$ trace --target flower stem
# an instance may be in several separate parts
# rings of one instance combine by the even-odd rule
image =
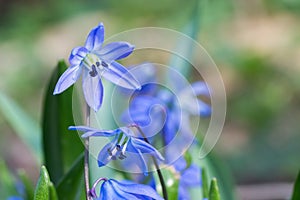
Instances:
[[[84,161],[84,180],[85,184],[86,200],[91,200],[90,191],[89,174],[89,138],[88,136],[85,140],[85,144]],[[90,108],[87,104],[86,106],[86,125],[89,126],[90,126]]]
[[[160,182],[162,189],[163,196],[164,200],[168,200],[168,195],[165,183],[161,170],[160,171],[158,163],[155,157],[153,156],[151,156],[157,172]],[[134,125],[134,127],[136,127],[141,134],[145,142],[147,142],[149,145],[150,143],[146,136],[142,130],[138,125]]]

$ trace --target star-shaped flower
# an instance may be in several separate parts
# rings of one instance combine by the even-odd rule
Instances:
[[[103,46],[104,36],[104,27],[101,22],[98,26],[92,29],[88,36],[84,46],[80,46],[73,49],[69,58],[69,61],[71,65],[62,75],[59,79],[54,90],[54,95],[61,93],[64,91],[77,81],[82,73],[82,83],[85,100],[90,107],[96,111],[98,111],[101,106],[103,98],[103,87],[101,79],[102,77],[122,87],[130,89],[140,89],[141,86],[131,73],[123,66],[115,61],[126,57],[133,52],[134,46],[126,42],[113,42]]]
[[[112,141],[105,145],[99,153],[98,156],[98,166],[101,167],[108,163],[112,160],[116,160],[118,159],[122,160],[126,158],[126,152],[135,154],[138,156],[139,160],[136,161],[141,169],[145,175],[147,175],[148,169],[146,162],[144,158],[143,154],[148,154],[162,161],[165,160],[164,159],[158,150],[157,151],[154,147],[143,140],[136,137],[134,132],[129,126],[125,127],[121,127],[114,130],[100,130],[85,126],[70,126],[68,130],[75,130],[85,132],[81,137],[85,138],[98,136],[103,137],[114,137]]]
[[[108,179],[102,178],[97,180],[90,191],[90,195],[96,200],[109,200],[124,199],[133,200],[137,199],[156,200],[163,200],[163,198],[151,187],[147,185],[139,184],[126,180],[121,181],[117,181],[113,179]],[[100,181],[104,181],[103,182],[100,188],[100,192],[99,197],[96,193],[95,189],[97,185]]]

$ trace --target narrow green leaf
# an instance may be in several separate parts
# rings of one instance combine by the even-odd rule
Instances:
[[[58,200],[58,198],[56,190],[52,182],[50,182],[49,187],[49,194],[50,198],[48,199],[53,200]]]
[[[202,169],[201,173],[202,187],[202,194],[203,198],[208,198],[209,194],[208,196],[209,192],[209,188],[207,174],[206,170],[203,166]]]
[[[215,178],[213,178],[211,182],[209,193],[209,200],[219,200],[221,199],[220,196],[219,190],[217,182],[217,179]]]
[[[176,52],[180,54],[180,56],[179,57],[176,53],[171,57],[169,66],[173,67],[175,69],[182,75],[186,77],[190,77],[189,76],[191,69],[190,63],[186,60],[189,60],[193,54],[194,49],[192,48],[191,47],[192,40],[185,40],[183,41],[179,41],[176,45],[175,53]],[[191,19],[190,20],[184,28],[182,32],[192,39],[196,40],[200,29],[200,10],[199,1],[195,1],[194,9],[191,15]],[[172,74],[167,74],[167,79],[169,84],[172,83]]]
[[[25,171],[23,170],[18,170],[18,176],[22,182],[24,186],[24,195],[25,199],[33,199],[34,197],[34,189],[33,185],[31,181],[28,177]]]
[[[43,166],[41,167],[40,176],[38,180],[37,185],[35,189],[34,198],[34,200],[49,200],[50,195],[49,192],[49,188],[50,180],[49,175],[45,166]]]
[[[300,170],[297,177],[297,178],[295,182],[293,191],[292,198],[291,200],[300,200]]]
[[[84,159],[84,154],[81,154],[74,163],[70,169],[61,179],[56,186],[57,192],[59,199],[70,199],[75,200],[79,197],[83,190],[83,181]]]
[[[6,95],[4,93],[0,92],[0,110],[5,118],[8,122],[10,125],[22,140],[32,151],[36,157],[38,161],[42,161],[41,140],[41,129],[37,121],[35,120],[28,114],[12,99]]]
[[[72,112],[72,89],[67,90],[61,94],[57,95],[53,95],[54,88],[61,74],[68,68],[64,61],[60,61],[57,66],[52,75],[45,97],[43,117],[43,147],[44,151],[45,163],[49,172],[51,178],[56,185],[58,182],[67,170],[84,149],[83,145],[78,135],[74,132],[69,132],[68,127],[75,124],[74,123]]]

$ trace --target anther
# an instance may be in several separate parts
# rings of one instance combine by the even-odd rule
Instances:
[[[101,65],[104,67],[108,67],[108,64],[106,62],[102,61]]]
[[[89,74],[93,77],[97,76],[98,73],[97,72],[95,65],[92,65],[92,71],[89,72]]]
[[[98,60],[96,63],[97,68],[98,67],[100,66],[100,62]]]

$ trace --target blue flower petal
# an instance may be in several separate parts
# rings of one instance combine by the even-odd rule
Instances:
[[[133,145],[131,140],[133,139],[131,138],[128,144],[127,149],[128,152],[134,153],[138,154],[138,160],[137,158],[136,163],[139,167],[145,176],[149,175],[148,174],[148,167],[146,162],[142,154],[142,152]]]
[[[159,196],[155,190],[151,187],[147,185],[137,184],[125,182],[120,181],[120,182],[117,181],[112,179],[110,181],[113,186],[116,187],[117,187],[124,192],[133,194],[138,195],[140,195],[144,197],[149,197],[156,200],[163,200],[163,198]]]
[[[84,70],[83,79],[83,90],[85,99],[87,103],[93,110],[97,112],[100,108],[103,100],[103,87],[102,82],[99,75],[94,77],[90,76],[87,70]]]
[[[201,184],[201,170],[197,165],[193,164],[191,166],[182,172],[181,177],[180,184],[191,187],[192,186],[200,186]]]
[[[86,56],[88,54],[88,50],[84,47],[78,47],[74,48],[71,52],[71,53],[69,57],[69,61],[71,65],[80,65],[82,61]]]
[[[109,63],[113,62],[112,61],[121,59],[126,57],[132,53],[134,49],[134,46],[129,43],[125,42],[114,42],[110,43],[105,46],[98,51],[95,52],[100,58]]]
[[[122,190],[121,190],[119,186],[115,184],[113,184],[112,179],[111,179],[107,181],[113,189],[115,194],[119,197],[118,199],[134,200],[139,200],[141,199],[137,198],[135,194],[130,194],[132,193],[125,192]]]
[[[115,84],[125,88],[132,89],[140,89],[141,87],[141,85],[139,83],[131,73],[123,66],[117,62],[114,61],[110,64],[109,64],[108,68],[104,68],[107,69],[103,71],[102,76],[104,77]]]
[[[96,199],[99,200],[111,200],[122,199],[114,192],[114,188],[110,186],[112,185],[107,182],[109,181],[105,181],[101,186],[100,189],[100,193],[99,198]]]
[[[146,154],[148,153],[157,158],[158,158],[158,159],[163,161],[164,159],[163,157],[158,150],[157,150],[151,145],[144,141],[140,139],[135,138],[131,138],[131,141],[130,141],[133,147],[141,151],[141,153],[146,153]]]
[[[104,166],[109,162],[111,161],[111,156],[109,155],[108,150],[109,149],[113,147],[113,143],[111,142],[107,144],[101,149],[101,150],[98,155],[97,162],[98,160],[98,166],[100,167]]]
[[[69,130],[75,130],[85,132],[81,137],[84,138],[95,136],[109,137],[114,136],[117,134],[119,134],[119,129],[113,130],[100,130],[93,128],[85,126],[71,126],[70,125]]]
[[[100,49],[103,43],[104,39],[104,26],[101,22],[97,27],[93,28],[90,32],[85,43],[85,46],[89,51],[98,50]]]
[[[80,76],[81,72],[81,68],[78,66],[70,66],[62,75],[59,79],[55,87],[54,93],[53,93],[54,95],[57,94],[61,93],[71,86],[71,85],[75,83]]]
[[[198,81],[193,83],[192,82],[191,86],[196,96],[197,95],[204,95],[209,97],[210,96],[209,89],[205,82],[201,81]]]

